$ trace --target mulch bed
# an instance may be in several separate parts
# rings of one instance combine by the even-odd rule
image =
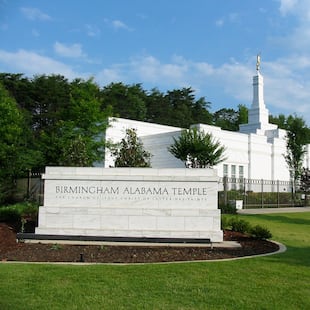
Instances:
[[[215,247],[211,248],[193,247],[160,246],[131,246],[89,245],[65,245],[61,244],[21,243],[16,243],[16,230],[14,227],[4,223],[0,223],[0,261],[44,262],[79,262],[83,261],[89,263],[143,263],[162,262],[185,261],[208,260],[234,258],[275,252],[279,249],[278,245],[272,242],[264,240],[257,240],[236,232],[230,231],[224,231],[224,241],[237,241],[241,244],[241,248],[219,248]]]

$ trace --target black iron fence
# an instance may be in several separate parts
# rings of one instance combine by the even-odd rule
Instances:
[[[225,177],[219,179],[219,187],[218,200],[219,206],[235,205],[238,208],[260,208],[302,206],[307,205],[307,201],[310,200],[301,192],[295,192],[294,189],[293,183],[289,181],[254,179],[236,178],[229,178]]]
[[[19,201],[26,200],[24,199],[35,201],[39,203],[39,204],[43,204],[44,188],[44,182],[42,179],[42,173],[40,172],[33,172],[29,169],[27,176],[26,174],[24,178],[20,178],[16,180],[16,187],[14,196],[15,200]]]

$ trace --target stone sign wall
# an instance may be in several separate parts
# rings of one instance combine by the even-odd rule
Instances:
[[[39,210],[39,225],[36,229],[36,234],[120,237],[171,238],[181,238],[209,239],[213,242],[222,242],[223,234],[220,228],[220,212],[217,208],[218,178],[215,171],[211,169],[163,169],[141,168],[97,168],[47,167],[43,177],[45,181],[44,192],[44,204]]]

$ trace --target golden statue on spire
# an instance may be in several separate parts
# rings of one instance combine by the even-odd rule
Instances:
[[[260,54],[261,53],[257,54],[256,69],[258,72],[260,69],[261,58]]]

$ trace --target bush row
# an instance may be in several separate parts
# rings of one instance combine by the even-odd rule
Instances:
[[[272,236],[271,232],[265,227],[258,225],[253,226],[247,221],[243,219],[241,219],[236,216],[234,217],[229,218],[225,217],[222,217],[221,225],[223,230],[230,230],[242,233],[247,234],[257,239],[263,240],[270,239]]]

